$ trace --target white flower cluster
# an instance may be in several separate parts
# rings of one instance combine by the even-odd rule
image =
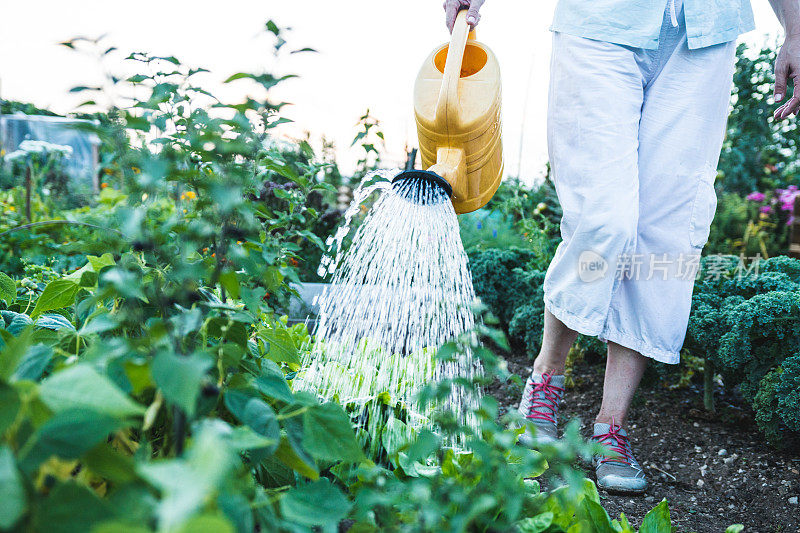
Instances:
[[[9,153],[4,156],[4,160],[9,163],[14,161],[26,159],[33,154],[39,154],[43,156],[51,154],[57,154],[69,159],[73,152],[72,146],[55,144],[44,141],[32,140],[25,140],[20,143],[18,149]]]

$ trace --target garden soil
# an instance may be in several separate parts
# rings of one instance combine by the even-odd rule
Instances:
[[[702,388],[693,387],[673,390],[657,386],[652,388],[641,387],[634,398],[629,416],[628,428],[634,452],[650,480],[650,486],[643,496],[614,495],[600,490],[601,502],[613,519],[623,511],[633,526],[639,527],[645,514],[663,498],[667,498],[673,523],[678,532],[721,533],[731,524],[744,523],[746,533],[800,532],[800,450],[779,452],[767,445],[755,427],[752,413],[734,397],[717,393],[717,416],[708,416],[702,407]],[[576,417],[581,421],[584,435],[588,436],[593,419],[600,407],[604,365],[581,362],[573,368],[573,386],[568,386],[560,417],[560,426]],[[499,400],[503,413],[518,406],[521,392],[517,384],[496,382],[486,391]],[[531,371],[532,360],[527,356],[506,355],[510,371],[520,376],[523,382]],[[593,472],[584,469],[589,477],[593,478]]]

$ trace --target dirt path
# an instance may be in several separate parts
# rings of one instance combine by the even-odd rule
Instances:
[[[652,388],[640,390],[634,398],[628,424],[634,451],[650,481],[650,487],[645,495],[637,497],[614,495],[600,491],[604,506],[613,519],[623,512],[637,528],[646,512],[666,496],[669,503],[672,518],[678,532],[724,532],[728,525],[738,523],[746,525],[745,532],[761,533],[776,532],[800,532],[800,449],[794,453],[778,452],[763,442],[753,423],[751,414],[725,397],[718,400],[720,415],[710,420],[702,411],[701,391],[691,389],[673,390]],[[575,385],[567,390],[561,416],[563,421],[578,417],[586,435],[600,404],[603,366],[580,363],[574,371]],[[520,391],[498,383],[488,391],[506,408],[517,408]],[[529,375],[531,362],[525,357],[512,357],[508,358],[509,369],[524,378]]]

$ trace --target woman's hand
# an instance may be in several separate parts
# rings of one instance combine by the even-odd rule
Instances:
[[[774,98],[775,102],[779,102],[787,96],[787,84],[790,78],[793,82],[794,88],[792,97],[774,111],[774,120],[781,120],[797,113],[800,108],[800,35],[787,35],[775,61],[775,79]]]
[[[452,32],[458,12],[463,9],[468,9],[467,18],[467,22],[473,30],[480,20],[480,15],[479,11],[485,0],[445,0],[443,5],[445,12],[446,24],[449,31]]]

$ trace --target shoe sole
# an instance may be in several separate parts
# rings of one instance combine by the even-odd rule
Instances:
[[[629,489],[605,487],[599,484],[597,484],[598,489],[604,490],[610,494],[629,495],[641,495],[647,492],[647,486],[641,489]]]

